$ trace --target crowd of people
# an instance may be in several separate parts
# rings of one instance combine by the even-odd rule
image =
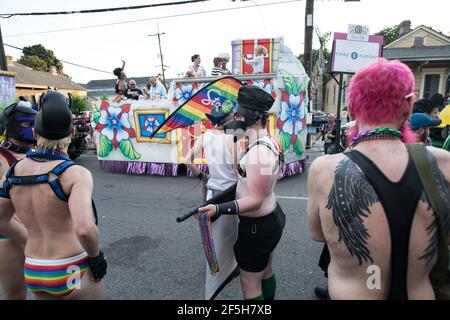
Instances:
[[[130,99],[134,100],[138,100],[143,99],[148,100],[163,99],[167,98],[167,91],[164,85],[160,82],[158,82],[157,76],[150,76],[148,82],[145,87],[141,89],[137,87],[137,83],[134,79],[130,79],[127,84],[127,78],[125,72],[125,61],[121,60],[123,61],[122,67],[114,69],[113,73],[118,77],[115,84],[115,94],[114,101],[118,102],[124,100]]]
[[[314,160],[308,171],[308,201],[306,213],[311,239],[324,244],[320,265],[328,279],[328,287],[323,289],[323,296],[333,299],[389,299],[396,300],[449,298],[448,245],[450,241],[450,152],[429,145],[427,129],[440,123],[427,101],[416,101],[414,76],[406,65],[398,61],[381,60],[356,73],[349,86],[349,115],[355,124],[347,131],[348,147],[344,152],[324,155]],[[1,113],[6,122],[6,140],[0,146],[1,169],[3,174],[0,197],[0,281],[8,299],[24,299],[27,287],[39,299],[104,299],[106,295],[102,278],[106,275],[107,263],[99,246],[99,233],[95,223],[96,211],[92,200],[93,184],[91,173],[67,158],[67,150],[73,131],[70,103],[61,93],[51,91],[41,96],[39,112],[15,103]],[[278,284],[273,267],[274,254],[283,233],[287,220],[274,192],[283,157],[280,145],[267,131],[268,112],[274,103],[273,97],[258,86],[244,85],[238,90],[236,110],[216,106],[207,116],[214,127],[197,142],[184,161],[205,186],[205,199],[209,199],[196,213],[211,219],[217,257],[222,267],[215,280],[207,279],[208,298],[213,297],[226,280],[238,273],[244,300],[274,300]],[[209,167],[209,174],[203,173],[191,162],[202,148]],[[326,129],[327,139],[334,139],[334,116],[330,116]],[[234,193],[224,201],[220,195],[234,186]],[[125,77],[119,72],[118,88]]]

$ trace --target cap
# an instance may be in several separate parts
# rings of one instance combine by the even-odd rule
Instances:
[[[245,108],[263,112],[268,112],[271,107],[275,101],[273,97],[263,89],[257,86],[253,85],[243,85],[239,90],[237,100],[238,104],[237,108]]]
[[[414,130],[416,130],[423,127],[433,127],[437,126],[441,124],[441,120],[439,119],[433,119],[429,116],[423,113],[413,113],[410,118],[410,127]]]

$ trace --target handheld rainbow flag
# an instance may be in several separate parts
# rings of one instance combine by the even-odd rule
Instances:
[[[202,88],[188,100],[175,110],[153,133],[150,138],[159,133],[164,133],[179,128],[190,126],[205,119],[206,119],[205,113],[210,114],[213,107],[220,106],[227,104],[231,104],[234,109],[237,104],[237,96],[239,88],[242,86],[242,82],[234,77],[228,76],[214,81]]]

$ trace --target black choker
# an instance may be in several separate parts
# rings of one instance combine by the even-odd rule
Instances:
[[[15,144],[10,141],[6,140],[5,140],[1,142],[1,145],[3,148],[16,153],[24,154],[28,152],[31,148],[32,147],[22,147]]]

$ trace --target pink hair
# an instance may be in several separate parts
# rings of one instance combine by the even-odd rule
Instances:
[[[417,140],[417,136],[408,126],[407,119],[411,111],[410,100],[404,97],[415,91],[415,83],[413,74],[409,67],[399,61],[388,61],[384,59],[380,60],[359,71],[352,79],[348,90],[349,110],[352,117],[359,123],[369,125],[379,125],[388,123],[403,122],[399,129],[402,133],[402,141],[406,143],[415,143]],[[353,137],[358,133],[358,126],[356,125],[349,129],[347,136],[350,142]]]

